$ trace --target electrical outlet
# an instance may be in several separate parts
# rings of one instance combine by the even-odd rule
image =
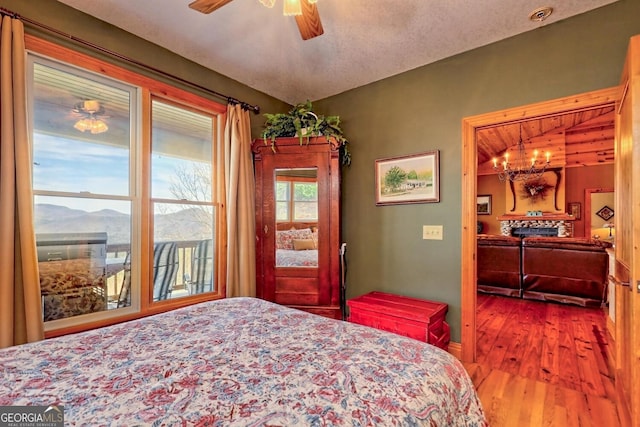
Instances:
[[[423,239],[436,240],[443,240],[443,225],[423,225],[423,233],[422,235]]]

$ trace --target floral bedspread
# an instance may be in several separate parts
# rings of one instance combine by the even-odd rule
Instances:
[[[232,298],[201,304],[114,326],[0,350],[0,405],[64,405],[65,425],[108,425],[295,426],[418,426],[487,426],[482,408],[467,373],[457,359],[440,349],[418,341],[359,325],[324,318],[252,298]]]
[[[314,267],[318,265],[318,250],[302,250],[298,251],[294,250],[276,249],[276,267]]]

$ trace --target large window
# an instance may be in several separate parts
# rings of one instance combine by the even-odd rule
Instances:
[[[149,80],[127,72],[121,74],[132,78],[117,79],[78,67],[79,63],[67,64],[42,57],[32,51],[28,60],[33,163],[34,213],[44,320],[47,330],[149,311],[154,312],[224,295],[216,280],[221,257],[216,230],[218,204],[213,192],[213,156],[219,105],[179,90],[163,88],[161,96],[153,93],[162,84],[144,84]]]

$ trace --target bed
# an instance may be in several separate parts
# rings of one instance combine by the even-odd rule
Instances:
[[[318,235],[318,231],[313,231],[309,228],[301,228],[303,229],[280,230],[276,231],[276,267],[318,267],[318,252],[317,247]]]
[[[367,425],[487,426],[482,408],[472,383],[460,362],[443,350],[421,342],[363,326],[318,316],[254,298],[230,298],[200,304],[153,316],[108,327],[0,350],[0,405],[64,405],[65,425],[206,425],[217,426],[316,425],[320,426]]]
[[[318,267],[318,249],[298,250],[276,249],[276,267]]]

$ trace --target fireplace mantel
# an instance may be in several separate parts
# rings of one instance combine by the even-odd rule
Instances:
[[[561,220],[566,221],[575,221],[576,219],[573,215],[563,214],[544,214],[541,216],[514,215],[504,215],[497,218],[500,221],[507,221],[511,220],[520,221],[535,221],[546,220],[557,221]]]
[[[575,217],[567,214],[552,214],[551,213],[538,216],[516,215],[504,215],[497,218],[500,222],[501,234],[505,236],[511,236],[514,229],[555,229],[558,237],[571,237],[573,233],[573,221],[575,221]]]

